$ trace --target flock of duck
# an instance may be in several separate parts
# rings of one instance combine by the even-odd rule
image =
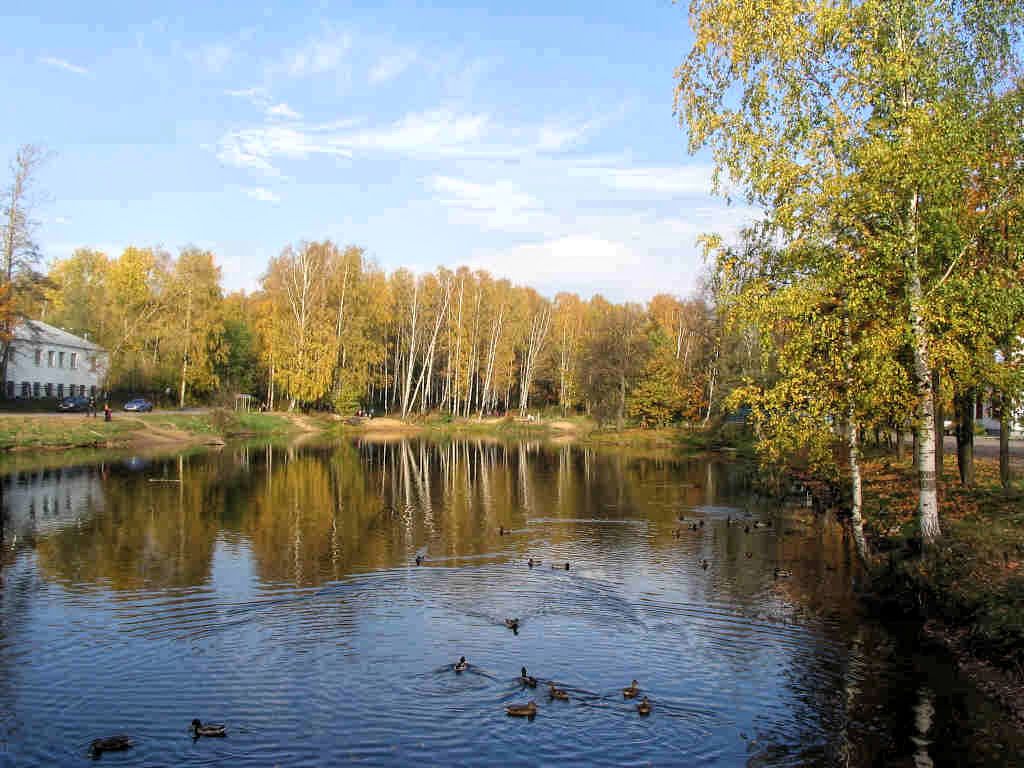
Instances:
[[[505,709],[509,716],[515,716],[533,718],[539,710],[535,700],[531,700],[527,703],[506,705]],[[566,690],[557,687],[554,681],[547,681],[549,699],[567,701],[571,698]],[[539,682],[536,677],[528,675],[526,667],[522,666],[518,681],[525,687],[534,689],[538,687]],[[638,682],[635,678],[629,686],[622,689],[623,699],[631,699],[636,697],[640,691]],[[652,707],[648,698],[645,694],[641,701],[637,704],[636,709],[640,715],[649,715]],[[469,669],[469,664],[464,655],[451,666],[456,673],[461,673]],[[506,626],[518,628],[518,619],[506,619]]]
[[[728,527],[743,525],[744,533],[749,534],[751,529],[772,528],[773,524],[771,520],[764,521],[756,520],[752,522],[744,522],[729,516],[726,521]],[[697,531],[705,527],[705,522],[702,518],[698,521],[689,521],[680,516],[680,520],[685,526],[677,527],[673,532],[674,538],[681,539],[684,530]],[[775,567],[773,574],[775,579],[789,578],[793,575],[791,570]],[[711,563],[706,559],[700,559],[698,563],[702,569],[707,570]],[[746,559],[752,559],[753,555],[752,551],[746,551],[744,555]]]
[[[134,740],[125,734],[94,739],[91,743],[89,752],[93,757],[98,759],[103,752],[121,751],[134,747]],[[225,725],[209,724],[204,724],[198,719],[193,719],[189,729],[192,733],[195,740],[201,737],[226,737],[226,729]]]

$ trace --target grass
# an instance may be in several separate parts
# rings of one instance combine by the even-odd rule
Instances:
[[[0,450],[21,451],[108,447],[130,444],[146,438],[151,428],[165,440],[176,432],[187,437],[249,437],[272,438],[286,436],[299,429],[287,415],[273,413],[258,413],[238,414],[223,408],[193,413],[169,413],[160,411],[144,414],[114,413],[112,421],[106,423],[101,416],[90,418],[82,414],[40,414],[12,413],[0,414]]]
[[[103,417],[90,418],[82,414],[49,414],[41,415],[19,414],[10,414],[0,417],[0,450],[31,450],[65,448],[105,445],[126,440],[135,432],[143,428],[139,422],[114,418],[111,422],[104,422]]]
[[[976,459],[976,487],[963,489],[957,481],[955,457],[946,456],[940,489],[942,538],[934,549],[922,553],[918,536],[916,476],[909,462],[882,458],[866,461],[864,498],[865,528],[881,556],[875,565],[875,592],[900,609],[925,617],[942,619],[949,627],[966,631],[970,651],[1024,677],[1024,483],[1019,478],[1011,489],[1003,490],[998,483],[998,464],[994,460]]]

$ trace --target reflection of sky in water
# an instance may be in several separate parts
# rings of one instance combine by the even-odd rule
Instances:
[[[41,472],[4,503],[24,505],[29,497],[71,499],[66,526],[37,527],[34,540],[8,553],[0,630],[0,715],[16,765],[78,765],[90,738],[124,730],[136,735],[138,747],[116,758],[120,765],[316,765],[356,761],[372,764],[563,764],[831,765],[852,754],[851,766],[906,761],[923,748],[912,741],[925,699],[934,710],[926,751],[970,764],[1013,764],[985,759],[975,728],[987,710],[965,692],[929,698],[922,681],[941,679],[941,664],[919,674],[890,635],[855,617],[849,588],[854,570],[839,527],[751,497],[744,466],[596,453],[572,447],[479,442],[347,444],[333,448],[254,449],[113,468]],[[553,679],[570,692],[570,702],[550,702],[542,689],[523,691],[516,679],[521,665],[543,680]],[[193,717],[229,723],[229,739],[190,741],[184,729]],[[620,691],[634,676],[654,704],[652,716],[641,719]],[[541,709],[533,723],[505,717],[503,706],[534,697]],[[746,533],[726,519],[772,517],[775,527]],[[772,577],[778,563],[796,572],[783,584]],[[473,666],[458,676],[449,666],[463,654]],[[678,518],[706,521],[698,531],[685,530]],[[509,616],[522,620],[517,634],[503,626]]]

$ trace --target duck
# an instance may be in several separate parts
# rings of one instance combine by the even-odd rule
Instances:
[[[637,704],[637,710],[640,715],[649,715],[651,711],[651,706],[647,696],[644,696],[642,700]]]
[[[197,738],[201,736],[212,737],[222,737],[226,736],[226,729],[224,725],[206,724],[202,724],[199,719],[192,719],[191,728]]]
[[[417,554],[415,562],[418,567],[422,564],[423,560],[422,556],[418,555]]]
[[[469,664],[468,663],[465,656],[462,656],[458,662],[453,665],[454,671],[458,673],[462,672],[468,669]]]
[[[564,566],[559,564],[553,563],[551,565],[552,570],[562,570],[563,568],[567,571],[570,570],[570,565],[567,561]]]
[[[134,745],[134,741],[129,737],[125,735],[116,735],[114,736],[94,739],[91,743],[90,748],[90,752],[94,757],[98,757],[102,752],[109,751],[118,751],[130,748]]]
[[[702,559],[700,562],[700,567],[705,570],[708,569],[709,565],[709,561],[706,559]]]
[[[513,716],[534,717],[537,711],[537,704],[532,700],[526,704],[506,705],[506,710],[508,715]]]
[[[774,578],[778,579],[781,578],[788,578],[792,577],[792,571],[783,569],[776,567],[774,570]]]
[[[749,534],[750,532],[750,526],[745,524],[744,531],[745,534]]]
[[[505,535],[505,529],[502,527],[504,526],[499,526],[499,535],[501,536]]]
[[[531,557],[528,561],[528,567],[533,568],[535,564],[535,561]]]
[[[754,528],[757,529],[768,527],[767,523],[759,520],[754,522]]]
[[[622,693],[624,698],[634,698],[638,693],[638,682],[635,678],[631,683],[631,685],[623,689]]]
[[[569,700],[569,694],[565,690],[557,688],[553,682],[549,684],[549,697],[553,699],[565,700]]]
[[[691,523],[689,527],[690,531],[697,531],[698,527],[697,523]]]
[[[520,683],[525,686],[533,688],[537,688],[537,679],[532,676],[528,676],[526,667],[524,665],[521,669]]]
[[[520,620],[517,618],[508,618],[504,620],[505,626],[510,629],[517,631],[519,627]]]
[[[705,522],[703,518],[699,522],[699,527],[702,528],[705,526]]]

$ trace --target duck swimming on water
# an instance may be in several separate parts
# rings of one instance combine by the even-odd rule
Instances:
[[[508,618],[504,620],[505,626],[513,631],[517,631],[519,627],[520,621],[518,618]]]
[[[453,665],[454,672],[460,673],[468,669],[468,663],[465,656],[462,656],[458,662]]]
[[[212,737],[222,737],[226,736],[226,729],[224,725],[204,724],[198,719],[192,719],[191,728],[196,738],[201,736]]]
[[[646,695],[637,705],[637,710],[640,715],[649,715],[651,711],[651,706]]]
[[[623,698],[634,698],[638,693],[638,682],[635,678],[631,683],[631,685],[623,689]]]
[[[114,736],[94,739],[91,743],[90,748],[90,752],[94,758],[98,758],[102,752],[109,751],[118,751],[130,748],[134,745],[134,741],[129,737],[125,735],[116,735]]]
[[[549,689],[548,694],[550,698],[561,700],[569,700],[569,694],[565,690],[557,688],[553,682],[549,684]]]
[[[511,716],[532,717],[537,713],[537,706],[535,701],[531,700],[530,702],[524,705],[506,705],[507,714]]]
[[[521,669],[520,683],[525,686],[533,688],[537,687],[537,679],[532,676],[528,676],[526,667],[524,665]]]

